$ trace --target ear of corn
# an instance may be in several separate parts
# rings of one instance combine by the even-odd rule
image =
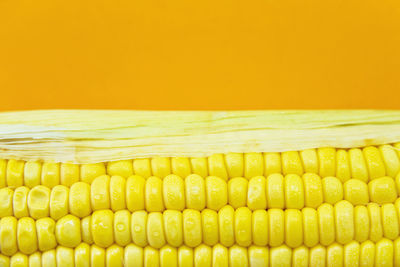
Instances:
[[[75,111],[54,111],[61,121],[47,120],[49,112],[0,114],[0,131],[5,136],[0,141],[4,153],[0,162],[0,266],[241,266],[400,266],[400,142],[400,115],[395,111],[322,112],[323,120],[316,113],[302,112],[163,113],[153,112],[82,112],[81,118],[74,119]],[[90,119],[99,115],[104,116],[101,124]]]

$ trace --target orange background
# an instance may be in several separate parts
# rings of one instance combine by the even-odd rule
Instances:
[[[400,108],[400,0],[256,0],[252,1],[232,0],[44,0],[0,0],[0,110],[51,108],[110,108],[133,109],[236,109],[321,108]]]

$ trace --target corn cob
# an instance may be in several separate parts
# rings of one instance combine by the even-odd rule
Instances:
[[[108,117],[109,129],[95,123],[86,127],[81,121],[92,117],[83,113],[78,123],[59,114],[66,125],[54,121],[38,120],[35,113],[31,113],[32,122],[12,113],[7,117],[0,115],[0,127],[4,123],[11,129],[0,142],[3,154],[0,162],[0,266],[248,266],[400,266],[400,142],[398,114],[389,112],[371,113],[365,112],[339,115],[321,122],[312,118],[305,120],[299,112],[287,125],[279,114],[271,113],[271,119],[264,127],[258,113],[245,113],[238,115],[219,114],[218,126],[205,134],[199,129],[199,139],[191,123],[203,129],[210,129],[207,117],[183,114],[172,128],[161,119],[156,122],[139,112],[139,119],[115,116]],[[36,129],[26,134],[17,126],[25,122],[27,128],[43,124],[56,128]],[[97,130],[98,140],[92,140],[92,129]],[[147,128],[146,135],[140,136],[145,130],[136,130],[137,125]],[[159,139],[160,132],[168,141]],[[63,133],[60,143],[60,135],[45,132]],[[195,148],[196,153],[189,153],[190,148]],[[354,129],[351,136],[346,129]],[[160,113],[160,118],[171,118]],[[102,151],[95,155],[92,151]]]

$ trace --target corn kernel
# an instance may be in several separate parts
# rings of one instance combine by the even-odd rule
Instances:
[[[110,182],[110,200],[111,208],[114,212],[117,211],[121,210],[126,209],[125,192],[126,194],[126,180],[122,176],[118,176],[116,175],[111,177]]]
[[[147,216],[148,218],[147,212],[143,211],[136,211],[132,213],[131,220],[131,231],[132,239],[133,243],[141,247],[145,247],[148,244],[147,239]]]
[[[252,242],[252,233],[251,229],[252,225],[251,216],[252,218],[252,213],[250,209],[246,207],[240,207],[242,208],[238,208],[235,212],[234,218],[235,222],[234,226],[235,232],[236,243],[240,245],[245,247],[249,246]]]
[[[250,246],[248,250],[248,254],[249,262],[250,266],[265,267],[267,267],[269,262],[269,252],[267,247]]]
[[[12,189],[8,188],[1,188],[0,191],[0,218],[2,218],[8,216],[12,216],[13,214],[13,198],[14,192]]]
[[[82,238],[83,242],[84,242],[90,245],[94,242],[93,241],[91,229],[91,216],[88,216],[81,219],[81,230]]]
[[[178,247],[182,245],[183,241],[183,224],[182,213],[178,211],[174,210],[166,210],[163,214],[163,219],[165,234],[166,239],[167,243],[175,247]]]
[[[318,244],[319,240],[319,232],[318,219],[318,215],[317,210],[310,208],[303,208],[302,212],[303,228],[302,233],[303,231],[304,237],[304,244],[308,247],[312,247]]]
[[[336,236],[336,241],[341,244],[346,244],[351,241],[354,237],[354,211],[353,207],[350,202],[346,201],[347,200],[343,200],[335,204],[334,209],[335,214]]]
[[[344,259],[343,252],[343,247],[340,245],[336,243],[334,243],[327,248],[327,254],[326,256],[327,262],[326,266],[329,267],[342,267],[343,265],[343,257]]]
[[[23,185],[24,183],[24,168],[25,162],[23,161],[16,160],[10,159],[8,162],[6,176],[7,186],[12,189]]]
[[[244,156],[244,176],[248,179],[253,178],[251,177],[262,176],[264,173],[264,167],[263,165],[264,161],[262,153],[245,153]]]
[[[225,161],[227,168],[228,176],[232,178],[238,177],[242,177],[244,174],[244,157],[242,153],[229,153],[225,155]]]
[[[275,247],[270,249],[270,266],[273,267],[291,267],[292,259],[292,250],[288,247],[285,245],[281,245],[283,246]]]
[[[49,215],[50,197],[50,192],[51,192],[49,188],[41,185],[39,185],[31,189],[28,195],[28,207],[31,218],[38,219],[50,216]]]
[[[27,200],[29,191],[28,187],[23,186],[15,189],[13,197],[13,213],[16,218],[28,217],[29,215]],[[1,201],[0,202],[0,203],[4,204]],[[0,217],[2,217],[1,214]]]
[[[267,207],[266,190],[266,181],[264,177],[262,176],[255,176],[249,180],[248,187],[247,202],[247,206],[252,210],[262,209],[266,209]]]
[[[40,252],[36,252],[36,253],[30,255],[28,259],[28,266],[31,267],[41,267],[42,265],[42,259],[41,261],[42,256]],[[77,267],[82,267],[80,266],[79,266]],[[1,266],[1,262],[0,264]]]
[[[194,174],[198,175],[202,177],[206,177],[209,175],[208,168],[208,158],[191,158],[190,160],[193,174]]]
[[[303,182],[300,176],[294,174],[290,174],[285,177],[285,198],[286,208],[295,209],[300,209],[304,207],[304,193]]]
[[[280,153],[264,153],[264,169],[265,175],[266,177],[272,174],[279,173],[281,173],[282,169],[281,157]]]
[[[285,206],[284,183],[284,179],[282,175],[280,174],[273,174],[269,176],[268,175],[266,182],[266,191],[268,208],[279,208],[283,209]]]
[[[343,149],[338,149],[336,153],[336,177],[343,183],[347,181],[347,180],[351,178],[351,173],[350,160],[349,155],[347,151]]]
[[[400,238],[397,238],[394,242],[393,244],[394,248],[394,266],[400,266]]]
[[[209,175],[219,177],[224,180],[228,180],[228,175],[225,164],[224,160],[224,156],[221,154],[215,154],[208,157],[208,159]]]
[[[281,153],[282,161],[282,171],[283,175],[294,174],[301,176],[303,173],[303,169],[299,154],[297,151],[286,151],[288,152],[283,152]]]
[[[27,255],[25,255],[21,253],[17,252],[19,253],[14,254],[10,259],[10,267],[28,267],[28,259]]]
[[[94,179],[91,185],[91,206],[93,211],[105,209],[110,209],[110,177],[107,175],[103,175]]]
[[[325,202],[329,204],[333,205],[337,202],[343,199],[343,186],[339,179],[338,179],[334,177],[326,177],[322,179],[322,187],[324,199]]]
[[[381,206],[382,222],[383,231],[384,237],[388,238],[388,239],[392,240],[396,239],[399,235],[399,223],[397,215],[395,206],[393,204],[389,203]]]
[[[8,216],[10,217],[5,217],[0,220],[0,246],[1,254],[3,254],[6,256],[11,256],[17,252],[17,219],[14,217],[12,217]]]
[[[35,222],[32,218],[28,217],[24,217],[24,218],[19,219],[17,225],[17,240],[19,251],[20,251],[25,254],[31,254],[37,250],[37,238]]]
[[[55,233],[55,222],[53,219],[49,218],[43,218],[36,221],[36,227],[38,243],[39,250],[44,251],[51,250],[49,249],[54,249],[57,245],[57,243]]]
[[[56,251],[54,248],[53,250],[45,251],[42,255],[42,267],[52,267],[57,266],[56,257]]]
[[[32,188],[35,186],[40,185],[41,181],[42,164],[40,162],[34,161],[29,161],[25,163],[24,172],[24,183],[26,187]]]
[[[73,249],[61,246],[58,246],[56,249],[56,259],[57,267],[67,267],[74,266],[74,253]]]
[[[61,184],[69,187],[75,183],[79,181],[80,173],[80,166],[77,164],[66,163],[62,163],[60,169],[60,180]],[[25,179],[25,184],[26,182],[26,177]]]
[[[139,210],[143,210],[145,207],[145,184],[146,182],[144,178],[140,176],[136,175],[132,176],[130,176],[126,181],[126,204],[129,211],[133,212]]]
[[[358,148],[353,148],[348,151],[350,160],[351,172],[351,177],[355,179],[358,179],[362,181],[367,183],[369,179],[368,174],[368,172],[366,164],[362,150]]]
[[[153,267],[160,266],[159,257],[159,251],[151,247],[148,246],[144,248],[144,266]]]
[[[318,173],[319,167],[318,163],[318,159],[316,149],[305,149],[307,150],[300,151],[300,155],[304,168],[304,172],[307,173]]]
[[[393,256],[394,258],[393,244],[390,240],[386,239],[382,239],[376,243],[375,252],[375,266],[379,267],[388,266],[393,266]]]
[[[113,218],[114,216],[111,210],[100,210],[93,212],[91,219],[91,228],[93,240],[96,245],[104,248],[108,247],[112,245],[114,241],[113,224]]]
[[[0,188],[3,188],[7,186],[6,175],[7,177],[7,160],[1,159],[0,160]],[[7,261],[8,258],[4,256],[4,262],[8,262]],[[0,258],[0,262],[1,262],[2,258]]]
[[[206,267],[211,266],[212,258],[212,252],[210,247],[203,244],[194,249],[194,266],[199,267]]]
[[[160,267],[178,267],[178,260],[177,249],[167,245],[163,247],[162,247],[159,252],[160,258]]]
[[[126,210],[120,210],[116,212],[115,211],[113,225],[115,241],[116,244],[121,246],[125,246],[131,243],[131,214]]]
[[[75,248],[74,255],[75,266],[78,267],[90,267],[90,245],[85,243],[81,243],[80,245]]]
[[[123,259],[124,252],[123,248],[117,245],[112,245],[106,249],[106,266],[118,267],[122,267],[124,266],[123,263],[122,259]]]
[[[58,186],[53,187],[50,197],[50,216],[54,219],[56,220],[68,214],[69,210],[68,206],[69,198],[69,190],[66,186],[60,185],[56,185]]]
[[[92,245],[91,248],[91,253],[90,258],[91,266],[101,267],[105,267],[106,265],[106,253],[104,248],[99,247],[95,245]]]
[[[325,266],[326,260],[326,248],[320,245],[318,245],[310,249],[309,254],[309,262],[310,266]]]
[[[392,178],[388,177],[382,177],[376,179],[372,181],[368,184],[369,188],[370,197],[371,201],[380,204],[388,203],[392,203],[396,200],[397,196],[396,186],[394,181]]]
[[[172,173],[180,177],[184,178],[191,174],[191,168],[189,158],[181,157],[175,157],[171,159],[171,161]]]
[[[121,176],[126,178],[132,175],[133,175],[133,164],[132,160],[120,160],[122,161],[118,161],[108,162],[107,167],[107,174],[110,176]]]
[[[176,175],[169,175],[163,179],[163,193],[164,201],[166,209],[183,210],[185,207],[184,187],[184,183],[182,178]]]
[[[229,262],[231,267],[247,267],[248,265],[249,260],[248,259],[247,249],[236,245],[235,245],[229,248]]]
[[[200,212],[196,210],[187,209],[183,211],[183,233],[184,241],[185,245],[191,247],[195,247],[202,243],[202,238],[201,220],[201,216]]]
[[[90,215],[92,211],[91,204],[91,190],[90,186],[86,183],[82,182],[77,182],[72,185],[70,189],[69,196],[69,205],[70,213],[80,218],[86,217],[86,216]]]
[[[164,210],[163,196],[162,193],[162,181],[159,177],[151,176],[153,177],[149,177],[146,181],[145,188],[145,202],[146,210],[150,212],[160,211],[158,212],[160,212]]]
[[[151,163],[152,171],[153,175],[162,179],[168,175],[171,174],[171,168],[170,159],[168,158],[160,157],[156,157],[151,159]]]
[[[345,247],[343,248],[344,256],[344,266],[359,266],[359,262],[360,246],[358,242],[353,241],[343,246]]]
[[[44,162],[42,168],[41,184],[50,188],[52,188],[57,185],[60,184],[60,163],[46,162]]]
[[[332,205],[325,203],[318,208],[319,233],[320,241],[321,245],[327,246],[331,244],[335,241],[335,228],[334,209]]]
[[[367,206],[369,215],[370,227],[369,239],[375,242],[379,241],[383,236],[383,232],[381,218],[381,210],[379,206],[375,203],[369,203]]]
[[[205,209],[201,212],[202,220],[203,243],[207,245],[212,246],[218,243],[218,215],[216,211],[208,209]]]
[[[81,237],[80,220],[76,217],[72,215],[66,215],[57,221],[56,226],[56,237],[58,244],[59,244],[66,247],[73,248],[77,246],[78,246],[81,241]]]
[[[98,177],[106,174],[106,169],[104,163],[97,163],[93,164],[82,164],[80,170],[81,177],[81,181],[86,183],[91,184],[94,179]]]
[[[252,213],[252,228],[251,226],[252,231],[253,243],[258,246],[266,246],[268,243],[268,222],[269,224],[268,214],[266,210],[257,210]]]
[[[147,159],[134,159],[133,164],[134,173],[139,176],[146,178],[152,176],[151,168],[151,164],[150,159],[146,158]]]
[[[283,244],[285,236],[284,210],[280,209],[270,209],[268,210],[269,220],[269,245],[274,247]]]
[[[235,177],[237,178],[230,179],[228,183],[228,193],[229,205],[236,209],[237,208],[241,207],[246,206],[247,199],[248,185],[248,180],[242,177]],[[400,180],[400,174],[399,176],[399,182]]]
[[[357,179],[350,179],[344,183],[344,198],[348,201],[350,202],[354,205],[366,205],[369,201],[369,197],[368,188],[367,184]]]
[[[219,232],[219,239],[221,244],[226,247],[229,247],[233,245],[235,241],[234,236],[234,212],[235,212],[232,206],[227,205],[219,210],[218,214]]]
[[[303,242],[303,230],[302,215],[301,211],[300,211],[296,209],[288,209],[286,210],[285,211],[285,236],[286,244],[290,247],[295,248],[300,246]]]
[[[206,197],[207,208],[216,210],[217,211],[221,208],[226,205],[228,201],[227,190],[227,183],[222,179],[218,177],[212,176],[210,176],[205,179]]]
[[[150,246],[156,248],[160,248],[166,244],[164,230],[162,214],[159,212],[153,212],[148,214],[147,223],[147,239],[149,243]]]
[[[142,267],[143,265],[143,248],[140,247],[133,244],[129,244],[129,245],[125,247],[124,254],[124,260],[125,266],[136,267]]]
[[[228,248],[219,244],[218,244],[214,246],[212,250],[212,266],[229,266]]]
[[[310,173],[303,174],[304,192],[305,206],[308,207],[316,208],[323,203],[323,193],[321,179],[318,175]]]
[[[360,244],[360,267],[372,267],[374,266],[375,256],[375,244],[369,240]]]
[[[370,225],[369,218],[368,209],[364,206],[356,206],[354,209],[354,239],[359,242],[362,242],[367,240],[369,236],[369,229]]]
[[[370,178],[370,180],[381,177],[385,176],[386,174],[385,166],[381,156],[381,154],[378,148],[371,146],[363,148],[363,152],[365,159]]]
[[[379,148],[385,167],[387,175],[391,177],[394,177],[399,173],[400,169],[400,161],[398,156],[393,146],[389,145],[383,145],[379,147]]]
[[[193,263],[194,258],[193,253],[193,249],[183,245],[184,246],[180,246],[178,250],[178,260],[179,266],[192,267],[194,266],[194,261]]]
[[[206,196],[205,189],[205,183],[204,179],[200,176],[196,174],[193,174],[186,177],[185,182],[185,186],[186,206],[187,208],[192,209],[201,210],[205,208],[206,203],[205,196]]]

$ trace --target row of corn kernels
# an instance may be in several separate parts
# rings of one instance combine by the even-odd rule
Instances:
[[[148,246],[143,248],[132,244],[125,247],[113,245],[105,249],[92,245],[82,243],[74,249],[61,246],[43,253],[38,252],[28,256],[21,253],[17,253],[10,257],[0,255],[0,266],[5,267],[57,267],[87,267],[91,266],[102,267],[121,267],[125,266],[134,267],[150,266],[159,267],[191,267],[195,266],[204,267],[291,267],[325,266],[330,267],[352,267],[356,266],[371,267],[387,267],[400,266],[400,238],[394,241],[383,239],[376,243],[369,241],[359,243],[354,241],[343,246],[335,243],[327,247],[319,245],[312,248],[308,248],[303,246],[293,249],[284,245],[273,248],[254,246],[244,248],[237,245],[227,248],[219,244],[211,247],[203,244],[194,248],[183,246],[176,248],[167,245],[159,249],[152,248]]]
[[[350,150],[329,148],[312,149],[300,151],[293,151],[278,153],[242,153],[216,154],[206,158],[162,158],[140,159],[93,164],[85,164],[81,165],[65,163],[40,162],[32,161],[27,162],[16,160],[0,160],[0,188],[7,186],[13,188],[24,185],[30,188],[40,184],[51,188],[60,184],[67,186],[79,181],[90,183],[94,178],[104,174],[128,177],[134,174],[142,176],[146,178],[152,176],[163,178],[170,174],[174,174],[183,177],[193,174],[197,174],[203,177],[210,176],[218,176],[225,180],[236,177],[251,178],[255,176],[267,176],[274,173],[291,174],[316,173],[322,177],[333,176],[337,177],[343,182],[351,178],[359,179],[365,182],[377,178],[385,176],[395,177],[400,170],[400,143],[395,145],[384,145],[377,147],[354,148]]]
[[[218,213],[212,210],[206,209],[201,212],[190,209],[182,211],[168,210],[163,213],[139,211],[132,213],[126,210],[122,210],[115,213],[109,210],[96,211],[90,216],[80,219],[72,215],[67,215],[56,221],[50,218],[43,218],[36,221],[29,217],[25,217],[18,220],[14,217],[5,217],[0,220],[0,250],[3,255],[12,255],[18,251],[28,254],[33,253],[38,250],[45,251],[60,245],[67,247],[77,247],[82,241],[89,244],[93,243],[101,247],[108,247],[115,243],[122,246],[132,243],[142,247],[149,245],[155,248],[159,248],[167,244],[176,247],[183,245],[195,247],[201,244],[212,245],[219,243],[227,247],[237,244],[246,247],[252,245],[276,247],[285,244],[294,248],[304,244],[308,247],[312,247],[318,244],[329,245],[336,241],[341,244],[346,244],[354,240],[361,242],[368,240],[376,242],[385,237],[394,241],[399,235],[400,200],[394,204],[385,204],[381,207],[375,203],[371,203],[366,206],[358,206],[354,207],[347,201],[343,200],[334,205],[324,204],[317,209],[305,208],[301,210],[293,209],[276,209],[252,211],[244,206],[235,210],[230,206],[225,206]]]
[[[37,219],[49,216],[56,220],[69,213],[82,218],[89,215],[95,210],[108,209],[115,211],[127,209],[133,212],[137,210],[156,211],[161,211],[165,209],[182,210],[186,208],[200,210],[207,208],[217,211],[228,203],[235,208],[248,206],[251,210],[274,208],[285,208],[300,209],[304,207],[316,208],[323,203],[334,204],[343,199],[350,201],[354,205],[365,205],[371,201],[379,204],[393,203],[398,195],[396,187],[400,187],[400,175],[395,180],[390,177],[377,178],[367,184],[359,179],[351,179],[342,184],[336,177],[326,177],[322,179],[316,174],[307,173],[302,177],[292,174],[287,175],[273,174],[266,178],[262,176],[253,177],[249,180],[239,177],[231,179],[227,182],[218,177],[210,176],[204,179],[198,175],[190,175],[184,179],[176,175],[169,175],[162,180],[153,176],[145,179],[140,176],[132,176],[127,179],[120,176],[111,176],[103,175],[94,179],[91,185],[83,182],[74,183],[70,188],[62,185],[55,186],[51,189],[41,185],[36,186],[31,189],[27,187],[19,187],[14,190],[7,188],[0,189],[0,218],[7,216],[14,216],[18,218],[28,216]]]

